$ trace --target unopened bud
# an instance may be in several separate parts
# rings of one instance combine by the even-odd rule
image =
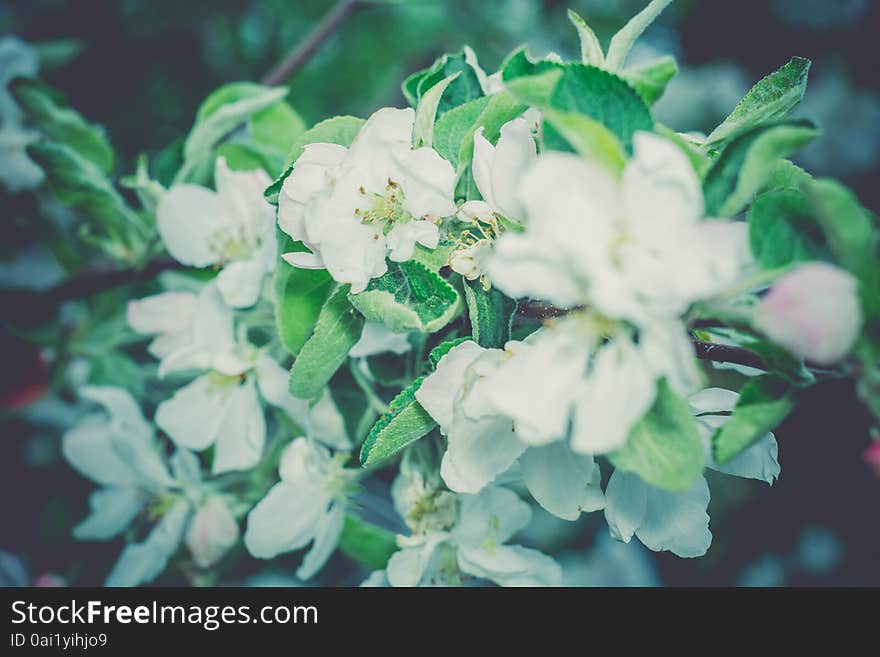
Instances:
[[[239,539],[239,527],[226,503],[220,497],[211,497],[196,513],[187,531],[186,542],[196,564],[202,568],[208,568],[216,564]]]

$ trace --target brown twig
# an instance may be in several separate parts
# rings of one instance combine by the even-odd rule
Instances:
[[[292,76],[309,61],[314,54],[363,3],[362,0],[339,0],[323,18],[308,36],[301,42],[279,63],[262,78],[261,82],[266,85],[277,85],[283,83]]]

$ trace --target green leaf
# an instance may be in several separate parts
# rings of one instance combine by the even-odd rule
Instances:
[[[707,174],[704,183],[704,192],[707,216],[731,217],[744,209],[762,189],[777,169],[781,160],[787,157],[816,137],[819,133],[813,124],[807,121],[788,121],[771,125],[760,126],[740,136],[727,146]]]
[[[658,384],[656,398],[651,408],[632,430],[623,448],[607,456],[615,467],[638,474],[644,481],[658,487],[675,491],[686,491],[701,474],[704,466],[704,452],[695,421],[687,402],[675,394],[663,378]]]
[[[709,135],[705,143],[706,148],[728,141],[745,132],[759,125],[784,118],[800,103],[805,91],[811,62],[807,59],[795,57],[778,70],[756,83],[738,104],[731,114]]]
[[[667,55],[632,68],[627,69],[623,75],[624,79],[631,84],[643,99],[647,105],[651,106],[660,99],[664,92],[668,83],[678,73],[678,68],[674,58]]]
[[[671,4],[672,0],[652,0],[649,4],[641,11],[628,21],[626,25],[613,36],[610,42],[606,58],[606,65],[612,71],[622,69],[626,59],[636,41],[667,6]]]
[[[531,76],[512,78],[507,83],[508,90],[525,102],[543,109],[547,107],[568,112],[576,112],[594,120],[603,125],[620,140],[627,152],[631,152],[633,135],[637,130],[653,131],[654,123],[647,105],[633,87],[621,77],[596,67],[579,64],[557,64],[550,62],[542,62],[532,66],[539,73]],[[513,76],[517,69],[516,60],[510,60],[503,74]]]
[[[454,167],[458,166],[460,149],[465,137],[477,121],[480,115],[489,103],[490,97],[481,97],[448,111],[439,118],[434,128],[433,147],[442,157],[451,163]]]
[[[429,354],[429,361],[432,369],[436,369],[439,362],[451,349],[467,341],[473,341],[473,338],[469,336],[465,336],[444,341],[433,348]]]
[[[494,287],[484,291],[482,284],[478,280],[470,281],[463,281],[473,339],[482,347],[489,348],[502,348],[506,342],[510,340],[510,330],[517,306],[517,302],[511,299]]]
[[[752,253],[763,269],[775,269],[795,262],[829,258],[830,254],[821,228],[812,215],[812,208],[806,196],[799,190],[784,189],[760,195],[753,204],[748,215],[749,242]]]
[[[574,11],[569,9],[567,14],[570,21],[577,31],[579,37],[582,63],[599,67],[604,66],[605,58],[600,44],[594,32],[583,19],[583,18]]]
[[[383,322],[392,330],[399,333],[411,331],[435,332],[450,322],[460,312],[461,302],[458,292],[444,279],[415,260],[401,263],[389,263],[388,271],[383,276],[373,279],[364,291],[350,296],[351,303],[369,320]]]
[[[460,71],[445,78],[430,88],[421,98],[416,109],[412,139],[413,147],[432,146],[434,126],[438,111],[438,107],[443,96],[449,85],[461,75]]]
[[[467,52],[463,50],[457,53],[444,54],[428,68],[410,75],[403,83],[402,88],[404,95],[411,106],[418,107],[425,95],[438,84],[445,79],[458,74],[448,90],[439,101],[436,116],[441,116],[448,111],[483,95],[483,91],[477,71],[468,59]]]
[[[291,266],[279,258],[273,277],[273,286],[275,298],[275,318],[278,334],[284,347],[293,355],[297,355],[310,336],[323,306],[332,290],[334,283],[329,273],[323,269],[304,269]],[[289,252],[305,250],[305,247],[277,229],[278,255]]]
[[[91,360],[91,368],[89,372],[89,383],[96,385],[107,385],[125,388],[137,399],[142,398],[144,394],[146,377],[140,366],[128,355],[118,350],[115,350],[95,355]]]
[[[359,340],[364,324],[364,317],[354,309],[348,299],[348,285],[337,289],[325,302],[318,316],[313,333],[302,347],[292,366],[290,378],[290,393],[296,397],[310,399],[318,395],[333,375],[346,360],[349,350]]]
[[[863,306],[868,316],[880,315],[880,262],[877,255],[877,233],[867,212],[861,205],[855,195],[842,185],[832,180],[806,181],[803,189],[812,206],[816,220],[823,230],[827,243],[837,262],[860,280],[860,290]]]
[[[17,100],[29,122],[41,131],[51,140],[67,146],[95,165],[102,174],[108,174],[113,169],[115,157],[113,150],[101,128],[88,122],[75,110],[60,106],[57,97],[57,93],[38,81],[21,79],[14,86],[14,92]]]
[[[367,568],[373,570],[381,570],[385,568],[392,554],[398,551],[395,535],[388,531],[365,521],[352,514],[346,514],[342,532],[339,541],[339,548],[345,555]]]
[[[284,156],[279,152],[248,141],[229,140],[219,145],[216,150],[217,155],[225,158],[229,167],[233,170],[244,171],[250,171],[258,169],[262,169],[272,176],[277,175],[284,163]]]
[[[90,160],[63,144],[49,141],[39,141],[28,146],[28,153],[44,170],[52,191],[59,201],[80,211],[87,217],[96,231],[110,238],[102,245],[111,256],[123,260],[136,258],[145,245],[145,229],[143,220],[126,203],[103,172]]]
[[[209,95],[198,109],[195,122],[184,144],[184,161],[195,162],[209,157],[212,149],[225,137],[235,129],[246,123],[255,114],[282,100],[288,93],[287,87],[270,87],[248,82],[236,82],[225,85]]]
[[[349,147],[365,122],[365,120],[351,116],[337,116],[318,123],[298,136],[290,146],[285,169],[264,192],[266,199],[273,204],[277,204],[277,198],[285,180],[290,174],[296,161],[300,156],[307,145],[314,143],[331,143]]]
[[[248,121],[249,129],[254,142],[265,147],[280,151],[283,157],[287,154],[290,144],[305,132],[307,127],[301,116],[286,102],[277,102],[253,114]]]
[[[779,378],[768,374],[750,380],[743,387],[738,401],[728,422],[715,433],[712,440],[713,457],[717,463],[724,464],[771,431],[790,413],[794,406],[795,401],[789,383]]]
[[[626,154],[618,138],[600,123],[586,116],[572,112],[563,112],[550,108],[544,108],[543,113],[544,120],[579,154],[589,159],[597,161],[609,170],[618,175],[622,173],[626,163]],[[545,147],[551,133],[545,130]]]
[[[378,419],[362,445],[360,458],[363,465],[368,466],[387,459],[430,432],[437,424],[415,399],[415,394],[426,377],[420,377],[399,393],[389,404],[389,410]]]

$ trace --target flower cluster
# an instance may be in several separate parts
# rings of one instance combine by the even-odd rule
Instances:
[[[809,62],[797,58],[758,84],[712,134],[677,133],[655,122],[650,108],[674,73],[667,58],[635,69],[624,66],[632,42],[669,1],[655,0],[602,50],[588,25],[574,14],[583,60],[533,59],[523,50],[512,53],[497,73],[486,75],[470,49],[444,57],[403,84],[412,108],[381,108],[365,120],[338,116],[306,129],[277,89],[237,83],[208,98],[185,142],[177,174],[160,183],[144,167],[127,180],[143,207],[117,212],[145,227],[146,242],[107,252],[132,255],[165,251],[177,263],[120,309],[122,344],[140,346],[137,382],[94,382],[91,366],[78,395],[87,411],[63,437],[63,454],[74,468],[100,486],[90,499],[91,514],[73,530],[83,540],[129,539],[106,582],[136,586],[178,569],[198,584],[218,582],[238,546],[254,559],[283,564],[296,552],[296,579],[339,583],[325,566],[347,557],[363,565],[345,584],[555,586],[569,579],[556,559],[529,541],[529,528],[543,517],[574,523],[584,514],[603,512],[610,538],[685,557],[701,557],[712,545],[708,504],[719,474],[772,484],[780,474],[775,433],[802,389],[824,376],[859,377],[861,395],[878,409],[875,324],[880,316],[875,225],[851,193],[832,181],[814,179],[785,158],[816,135],[813,125],[787,117],[803,93]],[[281,151],[257,139],[264,110],[271,109]],[[697,358],[719,352],[740,354],[722,370]]]

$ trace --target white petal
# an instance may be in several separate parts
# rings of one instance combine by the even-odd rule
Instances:
[[[171,291],[136,300],[130,301],[127,306],[127,320],[132,329],[140,333],[151,335],[176,333],[187,329],[195,312],[196,296],[189,292],[177,292]]]
[[[317,526],[326,512],[331,499],[322,482],[304,483],[304,485],[296,485],[282,481],[275,485],[268,493],[249,513],[244,541],[247,548],[251,555],[257,558],[267,559],[302,547],[314,538]]]
[[[431,148],[424,147],[413,150],[401,148],[392,150],[392,161],[396,166],[391,172],[392,179],[400,178],[400,183],[404,193],[404,208],[417,219],[427,217],[440,218],[454,215],[457,209],[454,200],[454,192],[456,176],[452,165]]]
[[[700,414],[726,412],[732,411],[738,400],[739,396],[737,392],[721,388],[714,387],[704,389],[689,396],[688,401],[692,412],[696,415]]]
[[[216,279],[218,288],[227,304],[236,308],[246,308],[255,304],[258,300],[262,287],[264,276],[267,272],[263,262],[257,258],[233,262],[227,265],[221,270]]]
[[[194,380],[179,390],[170,398],[160,403],[155,416],[156,425],[178,446],[200,451],[214,443],[224,421],[224,415],[234,384],[226,385],[215,383],[210,375],[204,375]]]
[[[436,533],[426,536],[424,544],[413,547],[407,547],[394,553],[390,558],[386,568],[387,579],[392,587],[415,587],[421,584],[430,566],[437,548],[439,544],[446,540],[447,535],[443,533]]]
[[[73,529],[73,535],[79,540],[108,540],[120,534],[131,522],[141,509],[146,500],[142,491],[132,486],[100,489],[92,493],[89,498],[90,514]]]
[[[474,134],[474,145],[472,161],[472,173],[478,189],[484,200],[494,209],[499,209],[493,193],[492,177],[495,155],[495,148],[483,135],[484,128],[480,127]]]
[[[386,107],[378,110],[369,118],[359,132],[349,149],[345,164],[350,164],[369,171],[373,162],[377,156],[381,157],[393,147],[410,146],[415,116],[413,108],[399,109]],[[381,181],[382,173],[378,171],[378,175]]]
[[[406,334],[392,332],[384,323],[367,321],[360,338],[349,352],[349,356],[356,358],[366,357],[382,353],[389,352],[399,355],[408,352],[412,346],[409,342]]]
[[[454,347],[440,359],[434,372],[427,377],[415,394],[417,400],[438,423],[445,432],[452,424],[454,415],[453,410],[453,402],[459,394],[464,384],[465,371],[485,350],[472,341],[468,340]]]
[[[573,394],[584,375],[589,354],[589,337],[568,329],[570,324],[564,323],[554,328],[541,330],[529,343],[509,342],[504,349],[514,354],[499,365],[496,371],[489,375],[482,386],[487,396],[500,413],[512,419],[519,438],[531,445],[545,444],[563,438],[568,432]]]
[[[314,485],[323,485],[331,458],[328,450],[322,446],[308,439],[300,437],[292,441],[282,454],[279,463],[279,474],[282,480],[298,487],[305,488]]]
[[[535,145],[528,125],[524,119],[519,118],[504,124],[501,128],[500,135],[495,151],[491,173],[493,196],[496,209],[508,218],[515,220],[523,220],[525,212],[519,200],[520,187],[523,175],[537,160]]]
[[[62,439],[62,453],[71,466],[81,474],[95,482],[106,486],[125,485],[138,481],[139,477],[129,464],[121,458],[113,447],[111,436],[112,432],[107,423],[100,415],[86,417],[77,425],[65,433]]]
[[[306,146],[303,152],[297,160],[291,173],[284,181],[278,200],[278,224],[280,229],[295,239],[308,244],[309,242],[304,215],[307,205],[313,197],[325,190],[331,181],[331,169],[341,163],[347,152],[346,148],[335,144],[315,143]]]
[[[328,446],[338,450],[344,450],[351,449],[352,445],[347,433],[344,419],[337,406],[330,392],[330,388],[326,387],[319,398],[311,407],[309,411],[309,422],[306,428],[310,437]]]
[[[412,259],[416,244],[421,244],[431,249],[435,248],[439,242],[439,233],[437,225],[430,221],[424,220],[419,220],[395,225],[386,237],[389,258],[396,262],[402,262]]]
[[[665,138],[646,132],[637,132],[634,137],[634,156],[627,165],[623,175],[622,186],[626,211],[633,230],[640,240],[649,242],[655,239],[662,240],[697,222],[703,216],[703,196],[699,180],[685,153]]]
[[[654,401],[656,390],[655,378],[642,361],[641,353],[628,337],[619,336],[599,349],[594,359],[592,367],[587,377],[577,390],[572,438],[572,450],[584,454],[602,454],[622,447],[632,428],[648,410]]]
[[[217,434],[212,473],[217,474],[234,470],[246,470],[256,465],[261,458],[266,434],[265,419],[253,380],[249,379],[242,385],[238,386],[226,400],[222,424]]]
[[[321,569],[337,547],[343,528],[345,516],[344,506],[335,503],[321,519],[316,527],[313,545],[304,557],[296,573],[297,577],[302,580],[307,580],[311,578]]]
[[[223,230],[230,225],[230,219],[217,194],[206,188],[190,184],[178,184],[169,189],[160,199],[157,208],[156,220],[158,230],[167,249],[171,256],[181,263],[196,267],[203,267],[216,263],[219,257],[212,246],[212,239],[218,230]]]
[[[300,251],[298,252],[291,252],[282,254],[283,259],[292,266],[305,269],[321,269],[325,268],[324,262],[320,255],[313,253]]]
[[[215,496],[208,499],[196,513],[189,525],[186,535],[186,543],[197,566],[201,568],[208,568],[219,562],[238,541],[239,537],[239,531],[238,524],[225,501],[221,497]]]
[[[706,511],[709,501],[709,490],[705,478],[700,477],[688,491],[676,493],[657,488],[642,481],[636,474],[615,470],[607,486],[605,513],[611,534],[615,538],[628,542],[634,533],[645,546],[655,551],[670,551],[681,557],[696,557],[705,554],[711,543],[712,535],[708,528],[709,517]]]
[[[261,169],[246,171],[234,171],[229,168],[224,157],[219,157],[215,164],[215,185],[219,199],[224,209],[234,223],[244,227],[245,232],[254,236],[263,234],[265,227],[274,225],[274,210],[265,198],[263,192],[272,182],[270,177]]]
[[[152,581],[164,570],[170,558],[177,550],[182,540],[184,531],[190,512],[188,504],[180,499],[162,518],[153,529],[143,543],[129,544],[124,548],[118,560],[106,578],[106,585],[111,587],[134,586]]]
[[[560,442],[545,446],[529,448],[520,458],[519,463],[525,483],[535,500],[546,510],[563,519],[574,521],[580,516],[581,511],[594,511],[603,508],[603,495],[599,484],[601,477],[599,467],[590,456],[582,456],[572,453],[566,444]]]
[[[562,581],[562,570],[555,560],[537,550],[516,546],[500,546],[490,549],[466,546],[460,546],[458,550],[458,560],[461,570],[476,577],[490,580],[505,587],[560,586]]]
[[[506,471],[528,446],[518,439],[509,420],[502,417],[489,417],[473,420],[463,417],[459,411],[447,435],[447,449],[441,461],[441,476],[448,487],[454,491],[464,493],[476,493],[492,482],[497,476]]]
[[[453,531],[453,536],[458,545],[472,545],[476,546],[501,545],[530,522],[532,514],[530,506],[511,490],[502,487],[494,486],[486,488],[476,495],[460,495],[459,500],[459,510],[457,523]]]

